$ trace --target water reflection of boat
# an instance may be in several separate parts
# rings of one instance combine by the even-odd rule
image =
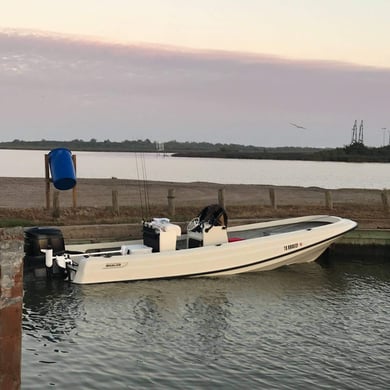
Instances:
[[[174,323],[180,320],[197,330],[205,338],[212,334],[222,336],[234,309],[232,301],[245,301],[254,307],[268,307],[279,302],[294,291],[298,293],[305,291],[312,295],[314,291],[326,287],[328,283],[323,269],[317,262],[277,270],[271,273],[251,273],[238,275],[237,277],[141,281],[134,283],[109,283],[101,285],[80,285],[69,284],[58,278],[50,280],[28,278],[24,279],[24,304],[23,329],[26,336],[57,343],[68,337],[73,337],[75,330],[78,326],[86,327],[92,318],[98,318],[103,327],[111,328],[110,321],[131,321],[134,331],[141,337],[153,338],[153,333],[162,331],[166,324]]]
[[[179,226],[171,223],[167,218],[159,218],[143,223],[143,240],[129,242],[118,244],[113,243],[64,246],[60,234],[56,231],[50,239],[43,240],[43,248],[38,242],[38,253],[45,251],[45,265],[50,274],[62,269],[69,281],[80,284],[157,279],[168,278],[229,275],[275,269],[286,265],[311,262],[315,260],[340,236],[356,227],[356,223],[350,220],[332,216],[310,216],[236,226],[227,228],[227,216],[225,210],[216,204],[207,207],[188,225],[186,234],[182,234]],[[34,243],[31,236],[50,235],[51,231],[35,228],[26,232],[26,268],[29,268],[29,256]]]

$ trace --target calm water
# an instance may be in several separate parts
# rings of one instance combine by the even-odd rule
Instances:
[[[124,179],[132,179],[145,178],[149,180],[154,180],[180,182],[188,182],[199,181],[226,184],[255,184],[274,185],[315,186],[323,188],[364,188],[377,189],[390,188],[390,164],[382,163],[352,163],[264,160],[212,159],[164,157],[156,154],[113,153],[81,152],[75,152],[77,160],[77,176],[81,178],[107,178],[116,177]],[[44,177],[44,155],[48,152],[40,151],[26,151],[0,150],[0,177]],[[142,173],[145,166],[146,178]]]
[[[225,388],[266,389],[388,389],[390,378],[390,262],[372,261],[333,260],[325,262],[291,266],[272,271],[225,278],[161,281],[79,286],[58,282],[39,282],[25,281],[23,328],[22,388],[27,389],[147,389]]]

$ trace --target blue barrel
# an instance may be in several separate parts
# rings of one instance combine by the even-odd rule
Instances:
[[[73,188],[76,184],[76,179],[75,168],[73,162],[72,155],[71,151],[65,148],[58,148],[51,150],[48,156],[48,160],[53,184],[59,190],[68,190]]]

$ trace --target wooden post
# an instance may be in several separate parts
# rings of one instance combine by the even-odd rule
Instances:
[[[115,215],[119,215],[119,209],[118,194],[118,190],[114,189],[112,191],[112,204],[113,214]]]
[[[72,190],[73,202],[73,208],[76,208],[77,206],[77,181],[76,179],[76,183]],[[77,179],[77,166],[76,155],[72,155],[72,159],[74,167],[76,177]]]
[[[274,188],[270,188],[269,191],[270,200],[272,208],[276,210],[277,208],[277,202],[276,193]]]
[[[60,216],[60,204],[59,195],[59,191],[54,191],[53,198],[53,210],[52,214],[54,218],[59,218]]]
[[[168,203],[168,215],[172,217],[175,216],[175,189],[168,189],[168,197],[167,195]]]
[[[45,154],[44,158],[45,168],[45,176],[46,202],[46,209],[50,209],[50,180],[49,169],[48,154]]]
[[[224,208],[225,208],[225,190],[224,188],[220,188],[218,191],[218,204]]]
[[[386,214],[387,213],[389,212],[389,208],[388,195],[387,189],[383,189],[381,195],[382,200],[383,208]]]
[[[332,210],[333,208],[333,203],[332,194],[330,190],[326,190],[325,193],[325,204],[327,209]]]
[[[23,282],[23,228],[8,228],[6,229],[0,229],[0,389],[20,389],[21,383],[21,347],[22,325]]]

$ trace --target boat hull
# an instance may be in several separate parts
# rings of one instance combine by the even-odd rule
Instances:
[[[244,239],[221,244],[187,249],[153,253],[146,253],[107,257],[99,256],[82,257],[74,261],[72,265],[68,267],[70,280],[74,283],[82,284],[157,279],[230,275],[247,272],[254,272],[270,270],[286,265],[311,262],[316,260],[335,240],[348,231],[356,227],[356,222],[336,217],[319,216],[283,220],[278,222],[263,223],[239,226],[229,229],[230,235],[239,235],[248,232],[267,232],[271,229],[289,226],[298,226],[278,234],[268,234],[248,239]],[[321,221],[325,224],[312,228],[299,228],[299,224],[309,221]]]

